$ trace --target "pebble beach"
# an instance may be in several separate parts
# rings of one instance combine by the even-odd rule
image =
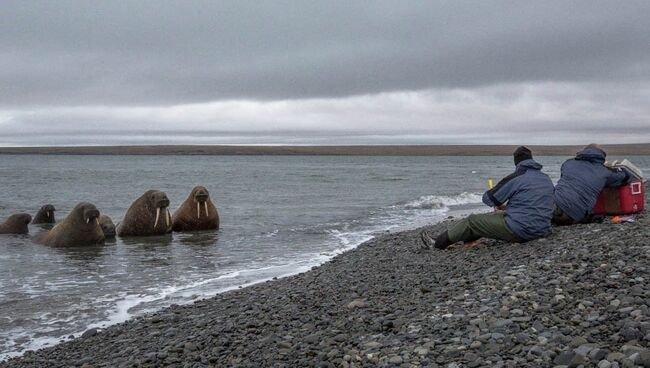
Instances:
[[[172,307],[101,330],[92,329],[68,341],[0,363],[0,367],[294,367],[594,367],[650,367],[650,216],[639,214],[632,223],[604,223],[554,228],[550,237],[521,244],[486,241],[483,246],[474,249],[422,250],[418,230],[395,233],[385,233],[307,272],[224,293],[189,305]],[[448,226],[449,221],[427,227],[436,232]]]

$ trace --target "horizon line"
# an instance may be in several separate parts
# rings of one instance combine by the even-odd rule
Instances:
[[[279,144],[275,145],[247,144],[151,144],[147,145],[83,145],[29,146],[0,146],[0,154],[89,155],[342,155],[399,156],[439,156],[452,155],[456,156],[499,155],[510,155],[517,144],[368,144],[346,145],[295,145]],[[620,143],[616,144],[601,144],[605,151],[610,155],[650,155],[650,143]],[[585,144],[577,144],[565,145],[525,145],[533,150],[535,155],[574,155],[578,151],[585,147]]]

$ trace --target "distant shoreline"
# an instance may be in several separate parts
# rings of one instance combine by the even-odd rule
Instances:
[[[0,147],[0,154],[35,154],[58,155],[312,155],[361,156],[469,156],[510,155],[517,146],[513,145],[361,145],[327,146],[243,146],[217,145],[138,145],[136,146],[62,146],[40,147]],[[535,155],[572,156],[584,147],[580,145],[528,145]],[[650,143],[642,144],[624,144],[602,145],[608,155],[650,155]]]

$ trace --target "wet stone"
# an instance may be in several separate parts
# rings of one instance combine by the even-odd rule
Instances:
[[[86,338],[92,337],[96,335],[97,335],[98,331],[96,328],[92,328],[84,332],[81,336],[81,338],[85,339]]]
[[[600,368],[611,368],[612,366],[612,365],[609,361],[605,360],[601,360],[600,362],[599,360],[597,367]]]
[[[400,364],[404,361],[403,360],[401,356],[394,356],[389,359],[389,362],[392,364]]]
[[[597,349],[592,349],[588,354],[589,359],[592,361],[600,361],[606,358],[608,351],[604,349],[596,348]]]
[[[560,365],[569,366],[574,358],[577,354],[575,352],[571,351],[567,351],[560,353],[554,360],[555,365]]]
[[[642,351],[644,352],[640,352],[638,357],[637,358],[634,362],[636,364],[645,368],[650,368],[650,352],[648,351]]]

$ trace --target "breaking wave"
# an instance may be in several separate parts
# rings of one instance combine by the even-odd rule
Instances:
[[[415,200],[405,203],[403,207],[410,209],[444,209],[450,206],[456,206],[472,204],[478,204],[482,202],[482,198],[481,194],[464,192],[455,196],[449,196],[431,195],[423,196]]]

